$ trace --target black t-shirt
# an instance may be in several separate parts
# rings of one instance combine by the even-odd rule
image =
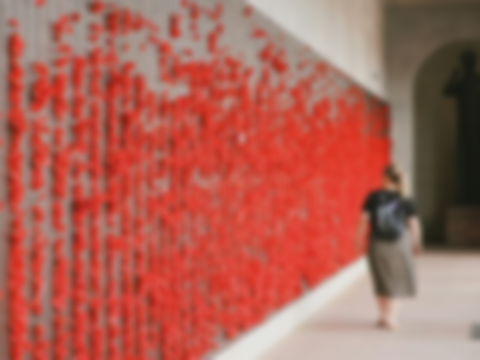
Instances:
[[[371,237],[375,238],[379,238],[383,237],[379,228],[378,221],[377,211],[381,205],[395,200],[399,200],[399,215],[404,223],[406,229],[407,221],[410,217],[415,216],[417,212],[415,205],[411,199],[403,198],[398,192],[382,189],[371,192],[367,197],[362,208],[370,214],[371,228]]]

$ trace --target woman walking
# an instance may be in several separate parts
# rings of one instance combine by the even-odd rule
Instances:
[[[362,215],[358,231],[358,240],[360,246],[369,230],[368,257],[369,265],[380,313],[379,326],[389,329],[395,329],[398,325],[398,298],[413,297],[416,292],[416,280],[412,254],[421,252],[421,228],[414,204],[407,196],[404,176],[398,168],[392,165],[384,169],[384,183],[382,188],[372,192],[368,195],[364,203]],[[411,236],[407,236],[409,231]]]

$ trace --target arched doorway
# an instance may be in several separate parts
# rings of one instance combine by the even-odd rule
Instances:
[[[414,187],[419,207],[425,226],[425,239],[429,245],[441,245],[446,244],[447,213],[454,204],[458,183],[458,169],[456,163],[457,145],[457,117],[455,101],[444,95],[444,89],[453,71],[459,67],[459,60],[461,55],[465,50],[470,49],[475,52],[480,60],[480,40],[476,41],[461,41],[452,43],[437,50],[424,61],[417,74],[415,82],[415,127],[414,131],[415,165]]]

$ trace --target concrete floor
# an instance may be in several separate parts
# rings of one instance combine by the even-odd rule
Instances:
[[[365,276],[344,293],[341,297],[271,350],[262,360],[418,360],[480,360],[480,339],[474,340],[472,330],[475,323],[480,324],[480,253],[433,252],[422,255],[418,260],[419,294],[416,299],[403,302],[401,314],[401,328],[394,332],[377,329],[374,325],[377,313],[369,279]]]

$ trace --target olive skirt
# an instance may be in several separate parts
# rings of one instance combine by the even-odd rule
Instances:
[[[410,297],[416,295],[416,281],[413,251],[410,239],[406,235],[400,239],[393,241],[378,239],[374,238],[370,240],[368,255],[369,266],[375,292],[377,296],[396,297]]]

